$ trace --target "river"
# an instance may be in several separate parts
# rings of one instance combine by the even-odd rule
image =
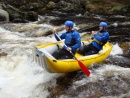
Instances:
[[[90,77],[86,77],[81,71],[63,74],[53,73],[49,73],[44,69],[37,65],[33,60],[33,47],[43,43],[48,43],[56,41],[52,34],[46,34],[46,32],[52,29],[59,27],[63,28],[63,25],[52,25],[52,23],[55,24],[55,22],[47,21],[43,23],[34,22],[26,23],[8,23],[0,24],[0,45],[1,43],[0,52],[0,98],[129,98],[130,96],[130,60],[130,56],[129,51],[130,45],[129,40],[129,21],[123,21],[125,22],[119,21],[109,21],[112,17],[106,18],[109,22],[111,26],[110,28],[111,34],[110,42],[113,44],[113,48],[111,52],[109,57],[102,63],[98,64],[94,64],[89,68],[91,72]],[[121,32],[117,34],[117,30],[118,31],[123,31],[124,28],[128,28],[125,29],[126,35],[124,31],[122,36]],[[80,28],[80,20],[77,20],[78,25],[75,27]],[[81,32],[82,38],[83,39],[85,38],[86,34]],[[48,21],[50,19],[55,19],[55,17],[48,17]],[[122,17],[113,17],[116,19],[122,19]],[[102,16],[98,16],[97,19],[101,18],[103,20]],[[92,23],[94,21],[88,20]],[[62,33],[64,30],[59,31]],[[123,36],[128,36],[124,38]]]

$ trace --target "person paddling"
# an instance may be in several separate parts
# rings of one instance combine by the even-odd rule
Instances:
[[[87,55],[97,54],[107,42],[109,38],[109,34],[107,30],[108,26],[106,22],[100,22],[99,27],[99,31],[92,31],[91,37],[92,41],[89,45],[84,45],[82,48],[82,50],[79,50],[79,52],[86,56]]]
[[[75,30],[73,30],[74,24],[75,23],[69,20],[68,20],[63,24],[65,24],[65,28],[66,32],[62,33],[63,34],[59,37],[62,39],[65,39],[64,43],[66,44],[62,47],[63,48],[59,50],[54,52],[52,55],[57,59],[72,59],[73,57],[73,55],[68,51],[71,51],[74,55],[79,47],[80,49],[81,44],[81,40],[79,32],[78,32]],[[61,41],[60,40],[55,33],[56,33],[56,30],[52,30],[52,32],[54,35],[57,41]]]

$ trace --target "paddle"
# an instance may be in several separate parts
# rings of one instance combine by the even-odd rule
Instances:
[[[71,51],[69,51],[73,56],[74,58],[78,63],[81,69],[87,77],[88,76],[90,75],[90,72],[86,66],[80,61],[79,61]],[[63,42],[63,44],[67,47],[66,45],[57,34],[56,32],[55,34],[59,39],[59,40]]]

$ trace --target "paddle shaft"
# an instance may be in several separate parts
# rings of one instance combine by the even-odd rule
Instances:
[[[62,41],[62,44],[63,42],[66,48],[67,46],[58,35],[57,33],[54,34],[57,36],[60,41]],[[69,51],[73,56],[76,60],[77,59],[74,54],[70,51]]]
[[[74,54],[70,51],[69,51],[73,56],[74,58],[78,63],[80,67],[87,77],[88,76],[90,75],[90,72],[83,63],[76,58]],[[67,46],[66,45],[57,34],[56,32],[55,35],[60,39],[58,40],[62,41],[66,48]]]

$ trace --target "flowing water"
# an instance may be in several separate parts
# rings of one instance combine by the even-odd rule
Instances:
[[[114,32],[111,36],[110,41],[113,45],[113,49],[109,57],[102,63],[98,64],[94,64],[89,68],[91,72],[90,77],[87,77],[80,71],[64,74],[53,73],[49,73],[34,62],[33,63],[32,51],[33,47],[43,43],[48,43],[56,41],[52,34],[50,34],[50,30],[58,27],[63,28],[63,25],[59,26],[52,26],[51,22],[46,21],[45,23],[39,24],[38,22],[28,23],[14,23],[0,24],[0,80],[0,98],[130,98],[130,60],[129,47],[130,49],[129,37],[127,37],[128,40],[117,42],[120,35],[115,36],[116,32],[115,27],[109,29]],[[84,33],[81,33],[82,39],[84,38]],[[50,17],[48,19],[52,19],[56,17]],[[109,22],[112,24],[117,23],[113,22]],[[60,30],[61,33],[65,30]],[[126,26],[124,25],[125,28],[129,28]],[[94,21],[89,20],[92,22]],[[126,22],[123,23],[126,24]],[[86,37],[86,32],[85,35]]]

